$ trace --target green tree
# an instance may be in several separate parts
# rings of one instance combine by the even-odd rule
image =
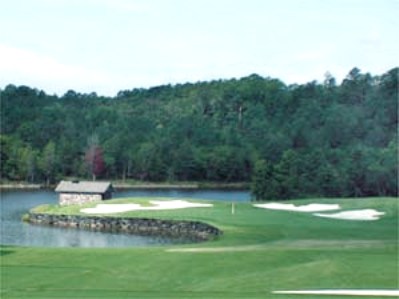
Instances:
[[[11,137],[4,135],[0,134],[0,180],[7,179],[11,178],[10,177],[10,171],[13,167],[13,165],[11,165],[11,159],[10,161],[12,142]]]
[[[312,82],[287,86],[279,80],[253,74],[244,78],[162,86],[121,91],[116,97],[102,97],[95,93],[83,94],[71,90],[61,97],[48,95],[44,92],[27,86],[8,85],[1,93],[0,125],[1,131],[1,178],[10,180],[50,181],[63,176],[87,177],[87,165],[91,176],[101,168],[101,174],[110,179],[131,177],[148,180],[211,180],[227,182],[255,180],[255,162],[264,158],[268,170],[267,185],[263,198],[291,198],[306,196],[340,196],[397,195],[395,162],[398,120],[398,67],[375,77],[354,67],[340,85],[328,72],[323,83]],[[98,137],[96,143],[86,142],[94,135]],[[55,151],[55,166],[48,162]]]
[[[398,147],[397,143],[393,140],[387,148],[377,149],[370,149],[370,163],[368,163],[367,168],[366,176],[365,178],[368,189],[369,195],[382,196],[387,194],[398,195],[398,167],[399,169],[398,160]]]
[[[252,195],[255,200],[275,200],[280,199],[280,192],[278,184],[274,175],[274,167],[269,163],[265,160],[262,159],[255,162],[254,171],[252,177],[251,187],[251,191]]]
[[[137,177],[141,180],[145,180],[160,181],[166,179],[167,175],[167,168],[160,155],[159,156],[160,149],[158,146],[150,142],[148,142],[140,145],[139,149],[136,156],[136,161],[135,161]]]
[[[36,177],[37,171],[37,165],[38,153],[35,149],[34,151],[30,146],[23,148],[21,152],[21,169],[22,171],[25,175],[25,180],[29,182],[34,182]]]
[[[38,162],[39,167],[43,174],[45,178],[46,185],[49,186],[51,182],[53,182],[55,178],[57,163],[56,147],[54,143],[54,142],[51,141],[47,143],[47,144],[44,148]]]
[[[85,161],[87,169],[92,178],[93,182],[94,181],[98,178],[97,177],[103,174],[105,168],[105,164],[104,160],[103,151],[99,144],[98,136],[97,135],[93,135],[89,138],[88,143],[88,147],[85,153]]]
[[[274,170],[274,175],[276,183],[279,187],[279,192],[277,196],[278,198],[285,199],[299,197],[301,194],[301,180],[302,170],[300,164],[301,160],[296,151],[290,149],[284,152],[279,162],[275,165]]]

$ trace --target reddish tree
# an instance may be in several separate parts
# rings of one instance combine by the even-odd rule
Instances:
[[[102,174],[105,168],[105,164],[104,162],[102,149],[97,145],[91,145],[87,151],[86,150],[85,158],[86,164],[90,173],[91,173],[94,182],[96,179],[96,177]]]

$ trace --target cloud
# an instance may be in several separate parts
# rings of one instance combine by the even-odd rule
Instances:
[[[371,43],[380,43],[381,41],[381,34],[380,30],[376,28],[372,28],[368,33],[368,35],[365,41]]]
[[[118,11],[127,12],[135,12],[135,13],[147,11],[148,9],[147,5],[142,2],[143,1],[123,0],[91,0],[89,1],[93,3],[93,5],[99,6],[98,5],[106,7],[106,8]]]
[[[102,8],[110,9],[115,11],[130,12],[141,12],[147,10],[147,6],[145,2],[140,0],[83,0],[85,1],[79,0],[36,0],[37,2],[42,4],[44,8],[45,7],[54,7],[63,8],[74,7],[78,9],[86,9],[84,8],[99,9],[97,8],[104,9]]]
[[[115,95],[121,90],[130,89],[138,87],[148,87],[170,83],[178,83],[186,78],[179,73],[174,75],[174,69],[165,68],[163,72],[153,68],[144,69],[145,63],[141,65],[138,70],[132,71],[123,71],[118,67],[113,72],[65,63],[51,57],[28,50],[1,44],[0,45],[0,80],[0,89],[9,84],[22,85],[26,85],[40,89],[43,89],[46,93],[62,95],[71,88],[77,92],[86,93],[95,92],[100,95],[111,96]],[[192,80],[193,78],[187,76],[186,80]]]
[[[41,84],[45,84],[46,91],[54,93],[62,93],[69,89],[74,88],[83,90],[83,92],[98,91],[98,88],[105,85],[110,79],[108,75],[100,71],[83,67],[63,63],[51,57],[46,56],[27,50],[0,44],[0,71],[3,75],[0,80],[0,84],[3,85],[11,83],[16,84],[23,84],[32,85],[42,89]]]

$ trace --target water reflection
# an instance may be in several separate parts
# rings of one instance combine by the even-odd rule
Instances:
[[[150,246],[185,242],[181,240],[153,237],[147,237],[117,233],[88,231],[69,228],[61,228],[30,225],[21,221],[22,216],[34,207],[43,204],[57,204],[57,195],[52,191],[38,190],[40,191],[9,191],[0,193],[0,244],[5,245],[35,246],[40,247],[128,247]],[[245,191],[201,190],[126,190],[114,193],[114,197],[165,197],[188,198],[237,201],[249,201],[249,193]]]

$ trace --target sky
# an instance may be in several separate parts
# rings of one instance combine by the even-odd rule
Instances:
[[[84,93],[95,92],[100,95],[115,96],[118,91],[172,84],[244,77],[255,73],[265,77],[277,78],[288,84],[301,84],[315,80],[322,82],[327,71],[340,83],[354,66],[364,72],[380,75],[399,65],[399,0],[161,0],[0,0],[0,89],[9,84],[26,85],[44,90],[48,94],[62,95],[69,90]]]

